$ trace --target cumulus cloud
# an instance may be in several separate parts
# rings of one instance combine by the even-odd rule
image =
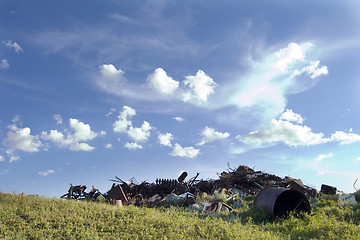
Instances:
[[[179,82],[175,80],[168,76],[166,72],[161,68],[157,68],[154,72],[147,77],[147,80],[150,86],[154,88],[155,90],[164,94],[169,94],[169,95],[173,94],[174,91],[179,88]]]
[[[226,86],[223,86],[221,99],[225,99],[218,104],[228,104],[236,106],[241,109],[253,112],[257,114],[261,112],[262,121],[267,122],[274,118],[284,111],[287,101],[287,95],[299,93],[311,88],[318,82],[318,77],[328,73],[326,66],[319,66],[320,61],[311,57],[311,51],[315,46],[310,42],[301,44],[295,43],[291,43],[286,47],[267,55],[260,61],[252,62],[252,67],[246,75],[239,77]],[[309,78],[304,77],[303,74],[310,75]]]
[[[174,144],[173,150],[170,154],[170,155],[175,156],[183,157],[192,158],[196,157],[200,152],[200,150],[192,147],[183,147],[181,146],[177,143]]]
[[[284,113],[280,115],[279,120],[274,119],[270,121],[270,123],[259,130],[251,132],[248,134],[235,136],[239,141],[248,144],[256,146],[265,145],[272,145],[278,143],[284,143],[289,146],[293,147],[315,145],[330,142],[338,142],[341,144],[348,144],[360,141],[360,135],[353,133],[348,133],[341,131],[337,131],[332,134],[330,138],[324,137],[324,133],[316,133],[312,132],[311,127],[300,125],[303,121],[301,115],[293,113],[292,110],[287,109]]]
[[[140,128],[135,128],[137,127],[130,126],[127,132],[128,136],[134,140],[135,142],[146,141],[150,136],[150,131],[152,128],[148,122],[146,121],[144,121]]]
[[[337,142],[339,142],[341,144],[348,144],[360,141],[360,135],[353,133],[346,133],[342,131],[337,131],[331,135],[331,140]]]
[[[216,131],[212,128],[209,128],[207,125],[204,130],[203,130],[201,134],[203,137],[202,141],[196,145],[203,145],[206,143],[212,142],[216,140],[219,140],[224,139],[229,137],[231,135],[227,132],[223,133]]]
[[[128,141],[124,146],[126,148],[130,150],[135,150],[142,149],[142,146],[137,143],[133,142],[129,143]]]
[[[280,115],[280,120],[284,120],[286,121],[293,122],[297,123],[302,124],[304,120],[301,116],[302,115],[294,113],[291,109],[285,109],[287,110]]]
[[[136,111],[132,108],[127,106],[123,106],[123,111],[119,113],[118,120],[113,124],[113,128],[114,132],[120,133],[124,132],[129,128],[127,127],[132,126],[132,122],[130,120],[132,117],[136,115]]]
[[[359,162],[360,162],[360,157],[358,157],[354,159],[354,161]]]
[[[86,141],[90,141],[97,137],[100,133],[93,132],[90,127],[90,125],[79,121],[80,120],[69,118],[69,124],[74,133],[69,133],[65,136],[63,133],[56,130],[50,130],[50,133],[44,132],[41,133],[41,138],[45,140],[49,140],[53,142],[58,146],[64,148],[68,147],[72,151],[91,151],[95,149],[95,148],[89,145]]]
[[[54,114],[54,118],[56,122],[56,124],[61,125],[63,124],[62,116],[59,114]]]
[[[132,108],[127,106],[123,106],[123,110],[119,113],[118,120],[113,124],[113,128],[114,132],[119,133],[126,133],[131,139],[137,143],[140,142],[148,140],[150,136],[152,128],[149,122],[143,120],[143,124],[139,127],[134,127],[132,123],[131,118],[136,115],[136,111]],[[139,148],[131,148],[131,147],[128,149],[141,149]]]
[[[48,170],[46,171],[38,171],[38,174],[44,176],[46,176],[55,172],[54,170]]]
[[[283,72],[287,72],[289,65],[290,65],[294,62],[299,61],[304,61],[304,50],[301,46],[296,43],[291,43],[285,48],[281,49],[277,52],[275,52],[276,60],[272,65],[274,68],[278,69]]]
[[[315,161],[320,161],[326,158],[330,158],[334,157],[334,154],[332,153],[328,153],[330,154],[320,154],[316,159],[315,157]]]
[[[98,86],[103,90],[110,93],[115,94],[120,94],[123,90],[123,82],[126,80],[124,76],[124,72],[120,69],[116,69],[116,67],[112,64],[102,64],[100,67],[100,77],[98,77],[97,82]]]
[[[251,132],[246,135],[238,135],[236,138],[241,142],[248,144],[260,145],[269,144],[274,144],[282,142],[292,147],[314,145],[329,142],[330,140],[329,138],[325,138],[323,133],[313,133],[310,127],[295,124],[289,121],[283,120],[279,120],[273,119],[269,124],[260,130]]]
[[[312,61],[308,66],[304,67],[300,70],[295,70],[293,76],[299,75],[303,73],[309,74],[312,79],[313,79],[319,76],[328,74],[328,71],[327,66],[323,66],[319,67],[320,61],[318,60],[316,61]]]
[[[31,130],[29,127],[21,128],[17,127],[16,124],[13,124],[8,127],[9,129],[7,136],[3,141],[3,144],[8,148],[6,152],[10,155],[11,154],[18,150],[26,152],[38,152],[43,144],[42,143],[39,139],[39,135],[31,135]]]
[[[105,146],[106,149],[112,149],[113,147],[114,146],[110,143],[107,143]]]
[[[164,134],[159,134],[158,137],[159,143],[162,145],[172,147],[171,140],[173,140],[173,135],[171,133],[168,133]]]
[[[11,66],[10,65],[6,59],[2,59],[0,63],[0,69],[7,69]]]
[[[174,117],[174,121],[175,120],[179,122],[182,122],[186,120],[182,117]]]
[[[189,101],[193,99],[197,100],[197,102],[202,103],[206,103],[208,100],[209,95],[213,94],[214,93],[214,89],[218,84],[215,83],[212,78],[205,74],[205,72],[199,69],[195,76],[190,75],[186,77],[184,81],[183,80],[184,85],[189,87],[191,91],[188,91],[184,94],[183,99],[185,102]]]
[[[18,53],[23,52],[23,50],[21,46],[17,43],[13,41],[9,40],[7,41],[2,41],[2,43],[6,46],[10,48],[13,48],[17,54]]]
[[[1,154],[0,156],[0,162],[6,161],[5,160],[5,159]]]
[[[94,139],[99,134],[92,131],[89,124],[83,124],[85,123],[78,121],[80,120],[70,118],[69,123],[71,128],[75,130],[73,137],[77,140],[85,141]]]

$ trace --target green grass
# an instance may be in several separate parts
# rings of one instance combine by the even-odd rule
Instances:
[[[244,207],[229,213],[219,213],[208,215],[197,212],[192,212],[186,208],[173,207],[167,208],[150,208],[130,206],[119,208],[101,203],[78,202],[66,200],[52,199],[34,196],[25,196],[0,193],[0,239],[133,239],[360,239],[360,207],[357,205],[353,207],[345,206],[340,208],[335,202],[327,201],[320,201],[317,208],[313,209],[312,215],[292,216],[286,219],[280,219],[270,220],[261,209],[255,209],[252,205],[253,197],[248,197],[244,203]]]

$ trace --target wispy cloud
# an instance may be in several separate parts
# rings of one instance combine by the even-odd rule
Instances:
[[[0,69],[7,69],[11,66],[10,65],[6,59],[2,59],[0,63]]]
[[[330,154],[320,154],[317,158],[316,156],[315,161],[319,161],[318,162],[326,158],[330,158],[334,157],[334,154],[332,153],[328,153]]]
[[[172,119],[174,119],[179,122],[182,122],[186,120],[182,117],[175,117]]]
[[[315,47],[311,42],[300,43],[291,43],[286,47],[266,55],[262,60],[253,62],[251,68],[247,74],[235,78],[230,84],[221,86],[221,95],[216,97],[217,101],[216,106],[231,105],[238,107],[240,111],[254,112],[257,115],[261,113],[260,117],[265,121],[275,118],[284,111],[287,101],[287,95],[299,93],[311,88],[317,83],[320,76],[328,74],[327,67],[320,65],[320,61],[313,58],[310,51]]]
[[[48,170],[46,171],[38,171],[38,174],[42,176],[46,176],[50,174],[52,174],[56,171],[52,170]]]
[[[17,43],[13,41],[9,40],[7,41],[2,41],[2,43],[6,46],[10,48],[13,48],[17,54],[18,53],[23,52],[23,50],[21,46]]]

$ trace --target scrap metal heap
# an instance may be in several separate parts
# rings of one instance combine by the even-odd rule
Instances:
[[[300,180],[287,177],[283,179],[275,175],[266,173],[260,171],[256,171],[244,165],[240,165],[237,169],[230,169],[226,172],[222,172],[217,180],[197,180],[199,173],[195,176],[186,181],[187,173],[183,172],[178,179],[156,179],[155,183],[149,183],[145,181],[139,184],[134,177],[126,182],[117,177],[110,181],[114,182],[111,189],[107,193],[111,200],[120,200],[126,204],[145,205],[150,207],[169,204],[174,205],[189,204],[195,202],[195,197],[205,193],[209,195],[221,192],[227,192],[227,197],[243,195],[245,194],[252,195],[258,194],[262,189],[270,187],[278,187],[294,189],[301,192],[308,197],[313,196],[318,191],[304,185]]]

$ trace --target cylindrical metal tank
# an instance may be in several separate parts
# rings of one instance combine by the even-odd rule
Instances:
[[[292,211],[301,211],[309,213],[311,212],[310,204],[308,200],[305,195],[298,191],[293,189],[283,188],[270,187],[262,190],[258,193],[254,201],[254,206],[258,208],[264,208],[268,215],[273,218],[278,217],[286,216]]]

